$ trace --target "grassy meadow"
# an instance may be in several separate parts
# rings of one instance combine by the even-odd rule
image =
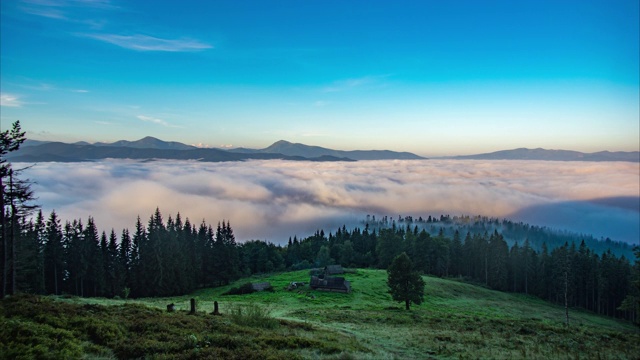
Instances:
[[[36,348],[42,344],[69,350],[69,357],[102,358],[239,358],[397,359],[418,358],[450,359],[467,358],[505,359],[522,358],[567,358],[632,359],[640,357],[640,330],[631,324],[570,309],[570,327],[564,326],[564,308],[524,295],[503,293],[453,280],[425,277],[425,302],[406,311],[403,304],[394,302],[387,292],[385,271],[359,269],[345,275],[354,290],[349,294],[314,291],[307,287],[291,291],[285,290],[290,281],[309,282],[307,270],[246,278],[224,287],[199,290],[189,296],[127,300],[62,297],[14,297],[3,300],[0,310],[2,315],[1,343],[9,351],[0,357],[17,358],[29,348]],[[275,290],[243,295],[221,295],[231,288],[249,282],[270,282]],[[197,299],[198,315],[188,315],[191,297]],[[214,301],[218,301],[222,316],[211,316]],[[43,351],[27,358],[45,358],[53,353]],[[177,311],[173,313],[165,312],[168,303],[174,303]]]

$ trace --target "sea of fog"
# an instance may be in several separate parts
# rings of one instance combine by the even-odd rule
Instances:
[[[637,244],[640,238],[640,170],[637,163],[615,162],[482,161],[472,160],[430,160],[330,162],[258,161],[211,163],[192,161],[151,161],[107,160],[81,163],[38,163],[24,171],[23,176],[35,182],[34,189],[46,217],[54,208],[63,220],[83,219],[93,216],[100,230],[133,229],[138,215],[144,224],[157,207],[166,218],[178,214],[197,225],[204,221],[215,226],[220,221],[229,220],[239,241],[258,239],[283,244],[291,236],[305,237],[322,228],[328,233],[343,225],[355,225],[369,214],[379,216],[477,215],[505,218]],[[32,164],[13,164],[17,168]]]

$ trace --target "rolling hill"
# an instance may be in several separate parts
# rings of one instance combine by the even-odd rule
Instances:
[[[640,352],[640,331],[631,324],[570,308],[570,327],[564,325],[564,308],[529,296],[498,292],[459,281],[425,276],[425,301],[407,311],[387,294],[385,270],[358,269],[344,275],[351,283],[353,291],[348,294],[314,291],[307,286],[291,291],[285,289],[291,281],[309,281],[308,270],[244,278],[224,287],[203,289],[187,296],[130,300],[64,297],[8,297],[0,302],[0,344],[25,358],[37,351],[47,351],[51,357],[65,355],[65,350],[77,356],[128,358],[132,357],[197,358],[211,356],[230,358],[313,358],[317,359],[444,358],[635,358]],[[275,290],[243,295],[222,295],[229,289],[248,282],[270,282]],[[188,313],[190,298],[197,299],[199,312],[194,315]],[[214,300],[218,302],[222,316],[211,316]],[[166,313],[166,305],[175,303],[176,313]]]
[[[151,149],[174,150],[194,150],[199,148],[193,146],[184,144],[179,142],[169,141],[165,141],[149,136],[143,138],[136,141],[131,141],[123,140],[117,141],[113,143],[96,143],[92,145],[97,146],[125,147],[143,149]]]
[[[331,156],[339,158],[347,158],[355,160],[407,160],[424,159],[424,158],[409,152],[398,152],[386,150],[358,150],[348,151],[336,150],[315,146],[308,145],[280,140],[266,148],[257,150],[241,148],[227,150],[231,152],[248,153],[254,152],[263,153],[278,153],[291,156],[316,157],[325,156]]]
[[[614,152],[604,151],[592,153],[584,153],[576,151],[564,150],[550,150],[539,148],[533,149],[519,148],[517,149],[500,151],[489,153],[461,156],[455,156],[450,158],[457,159],[486,160],[534,160],[557,161],[613,161],[640,162],[640,152]]]
[[[350,159],[339,158],[328,155],[313,157],[292,156],[273,153],[234,153],[218,149],[192,148],[179,149],[185,144],[154,141],[146,138],[134,143],[136,147],[122,146],[130,144],[121,142],[117,145],[99,145],[69,144],[57,142],[52,142],[23,147],[6,157],[13,162],[72,162],[91,161],[110,158],[115,159],[135,159],[139,160],[158,159],[183,160],[193,160],[209,162],[236,161],[255,159],[263,160],[278,159],[300,161],[354,161]],[[146,144],[153,147],[142,147]]]

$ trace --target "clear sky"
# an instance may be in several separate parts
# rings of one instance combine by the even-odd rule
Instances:
[[[43,140],[96,141],[135,140],[145,136],[215,147],[228,145],[261,148],[281,139],[340,149],[389,149],[427,155],[469,154],[521,147],[592,151],[609,150],[636,151],[640,149],[640,51],[639,0],[506,1],[236,1],[1,0],[1,128],[19,119],[30,138]]]

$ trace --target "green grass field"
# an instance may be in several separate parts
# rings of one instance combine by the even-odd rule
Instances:
[[[524,358],[565,358],[636,359],[640,357],[640,330],[628,323],[575,310],[570,311],[571,327],[564,326],[564,309],[529,296],[503,293],[452,280],[426,277],[425,302],[406,311],[401,303],[393,302],[386,289],[386,271],[360,269],[344,275],[351,283],[353,291],[349,294],[314,291],[307,287],[289,292],[285,287],[292,281],[309,282],[308,270],[247,278],[225,287],[199,290],[189,296],[130,300],[90,299],[56,297],[55,303],[71,306],[116,305],[104,307],[113,316],[132,309],[158,308],[152,312],[166,321],[174,321],[179,330],[173,330],[181,345],[164,355],[159,351],[157,357],[211,357],[214,340],[205,341],[209,332],[227,328],[226,333],[238,341],[250,339],[257,346],[233,345],[226,356],[233,357],[235,349],[243,349],[238,358],[252,354],[257,358],[288,358],[298,356],[305,358],[360,358],[379,359],[434,358],[438,359],[469,358],[503,359]],[[248,282],[269,281],[276,291],[243,295],[222,296],[229,288]],[[258,309],[269,314],[263,323],[241,323],[231,314],[239,309]],[[102,358],[119,357],[125,353],[104,342],[97,347]],[[200,313],[196,316],[187,315],[190,297],[196,298]],[[218,301],[222,317],[212,317],[213,301]],[[168,303],[174,303],[178,312],[169,314],[165,310]],[[3,315],[11,312],[8,305],[4,304]],[[199,350],[196,354],[185,342]],[[79,345],[86,352],[87,344]],[[176,320],[181,316],[189,320]],[[14,317],[5,316],[7,321]]]

